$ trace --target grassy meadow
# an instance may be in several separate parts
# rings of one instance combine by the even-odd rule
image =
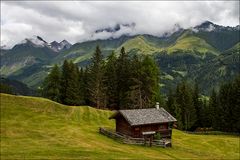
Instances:
[[[43,98],[39,98],[9,95],[5,94],[0,94],[1,98],[1,159],[239,159],[239,145],[240,141],[239,136],[221,135],[194,135],[185,133],[178,130],[173,130],[173,148],[148,147],[123,144],[106,137],[98,133],[98,128],[102,126],[114,128],[114,121],[107,119],[113,112],[104,110],[99,110],[86,106],[65,106]]]

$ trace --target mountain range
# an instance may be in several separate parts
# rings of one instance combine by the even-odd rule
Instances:
[[[58,42],[54,41],[50,43],[46,42],[43,38],[36,36],[32,38],[27,38],[9,50],[1,48],[1,63],[0,68],[1,76],[20,81],[32,88],[38,88],[43,80],[47,75],[53,64],[57,64],[61,65],[65,59],[71,60],[82,68],[90,63],[92,55],[95,49],[96,45],[99,45],[105,58],[114,51],[119,54],[121,47],[125,47],[126,51],[130,54],[149,55],[155,59],[161,71],[160,79],[161,91],[166,94],[169,87],[175,87],[177,83],[184,79],[191,81],[195,81],[199,83],[201,89],[207,96],[214,87],[218,88],[219,84],[232,79],[240,72],[240,55],[239,51],[240,47],[239,32],[240,28],[239,25],[235,27],[221,26],[207,21],[196,26],[186,29],[184,29],[177,25],[172,32],[166,33],[159,37],[157,36],[142,34],[132,36],[128,35],[123,35],[117,38],[100,39],[72,44],[65,40]],[[112,32],[119,29],[120,25],[116,25],[113,29],[109,28],[96,30],[97,33],[105,30]]]

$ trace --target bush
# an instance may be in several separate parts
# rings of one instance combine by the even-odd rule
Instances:
[[[161,136],[159,132],[158,132],[154,135],[154,139],[159,140],[161,140]]]

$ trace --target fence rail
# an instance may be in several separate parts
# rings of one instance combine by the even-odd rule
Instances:
[[[100,133],[106,136],[119,141],[126,144],[131,144],[142,145],[146,145],[147,143],[148,142],[143,139],[145,138],[135,138],[128,136],[119,134],[119,133],[105,129],[105,128],[100,127],[99,129],[99,133]],[[171,145],[171,141],[164,139],[162,140],[153,140],[152,143],[153,146],[158,146],[162,147],[171,146],[170,144],[169,146],[169,142]]]

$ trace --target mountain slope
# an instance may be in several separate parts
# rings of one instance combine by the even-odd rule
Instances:
[[[26,67],[31,66],[35,64],[45,64],[49,62],[52,58],[56,56],[56,54],[50,49],[46,47],[36,47],[30,43],[23,43],[25,44],[20,44],[15,46],[10,50],[9,50],[1,56],[1,68],[0,70],[2,75],[6,75],[6,76],[14,74],[14,72],[16,72],[21,69]]]
[[[48,69],[46,68],[52,59],[57,56],[59,51],[68,49],[72,45],[65,40],[59,43],[54,44],[50,44],[38,36],[34,36],[31,38],[27,38],[20,43],[16,45],[11,49],[7,50],[1,50],[1,57],[0,69],[1,75],[15,79],[24,83],[31,87],[37,88],[38,86],[43,80],[47,74]]]
[[[189,51],[194,53],[195,52],[200,53],[198,54],[202,54],[211,53],[217,55],[218,53],[217,49],[214,48],[210,45],[204,40],[195,36],[190,33],[188,32],[190,31],[185,31],[185,33],[178,38],[175,43],[167,48],[166,49],[168,53],[179,52],[183,51],[184,52],[189,52]]]
[[[54,51],[57,52],[63,51],[68,49],[72,46],[68,41],[64,40],[59,43],[55,41],[54,41],[47,45]]]
[[[123,144],[106,137],[98,133],[99,126],[114,128],[114,121],[107,118],[113,113],[105,110],[99,110],[85,106],[80,107],[66,106],[59,104],[43,98],[26,97],[20,96],[14,96],[0,93],[1,99],[1,159],[127,159],[201,159],[205,157],[212,159],[235,159],[239,157],[239,137],[235,136],[217,135],[190,135],[177,130],[173,130],[173,148],[147,147]]]
[[[150,54],[150,55],[156,52],[159,52],[163,50],[160,48],[155,47],[150,43],[146,40],[144,36],[137,36],[128,40],[115,50],[118,54],[123,46],[124,47],[127,53],[128,52],[132,52],[140,54],[145,54],[143,55]]]
[[[20,94],[21,95],[36,95],[36,91],[35,91],[31,89],[25,84],[21,82],[14,80],[13,80],[6,78],[1,77],[0,82],[0,84],[5,85],[6,85],[11,88],[12,95],[13,94],[17,94],[16,95]]]
[[[77,43],[71,46],[67,41],[57,42],[53,42],[50,44],[38,36],[34,38],[28,38],[22,43],[9,50],[1,50],[1,58],[0,71],[2,75],[21,81],[31,87],[37,88],[41,83],[53,65],[57,64],[61,65],[64,60],[70,60],[82,67],[89,65],[92,55],[94,52],[97,45],[99,45],[103,54],[104,58],[114,51],[119,55],[121,47],[125,47],[125,48],[129,54],[147,54],[155,58],[160,68],[162,76],[161,84],[169,87],[169,83],[174,85],[184,79],[190,79],[197,78],[197,71],[203,74],[208,74],[208,67],[212,66],[209,61],[217,62],[216,57],[224,53],[239,42],[239,26],[236,27],[220,26],[207,21],[199,25],[189,29],[183,29],[179,26],[175,27],[171,32],[167,33],[160,37],[144,34],[131,36],[127,35],[123,35],[118,38],[111,38],[103,40],[96,40]],[[221,79],[220,76],[224,77],[228,80],[227,74],[225,75],[219,74],[219,80]],[[210,88],[205,86],[203,82],[201,88]],[[236,74],[235,69],[231,74]],[[216,77],[216,83],[220,83]],[[162,93],[166,93],[166,89],[164,89]],[[209,91],[206,92],[208,95]]]
[[[106,56],[110,54],[114,50],[127,40],[131,38],[131,37],[123,35],[123,36],[114,39],[98,40],[90,41],[79,43],[74,44],[70,49],[62,52],[52,61],[52,64],[59,63],[57,64],[61,64],[65,59],[72,60],[80,65],[84,66],[88,64],[92,55],[94,52],[97,45],[99,45],[104,56]]]
[[[240,34],[239,29],[240,29],[239,25],[235,27],[223,26],[218,25],[208,21],[207,21],[193,28],[195,29],[192,30],[196,31],[192,34],[194,35],[205,40],[206,42],[215,48],[216,48],[221,52],[225,51],[230,48],[234,45],[240,41]]]
[[[240,42],[234,46],[230,49],[224,52],[220,55],[200,67],[196,70],[191,72],[190,75],[191,77],[195,77],[193,78],[198,82],[200,86],[204,86],[203,90],[204,90],[206,94],[208,89],[209,92],[214,86],[217,90],[219,85],[233,79],[239,74],[240,74]]]

